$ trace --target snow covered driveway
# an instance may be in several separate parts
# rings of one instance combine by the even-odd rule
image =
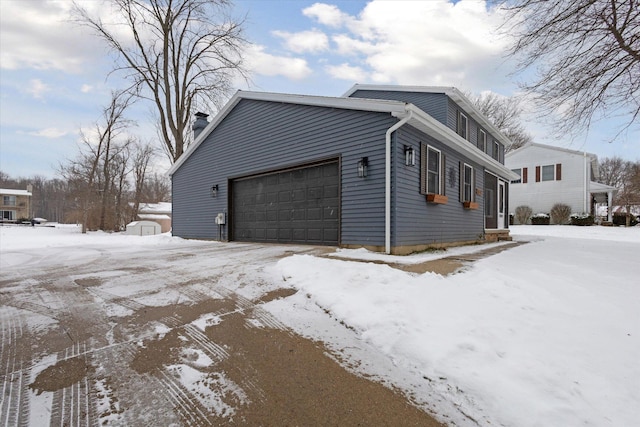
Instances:
[[[451,426],[631,426],[640,418],[640,227],[629,229],[605,227],[514,226],[511,235],[529,243],[466,265],[461,272],[447,276],[409,273],[381,264],[354,262],[350,258],[413,264],[444,256],[440,252],[398,258],[347,249],[321,256],[315,248],[186,241],[168,236],[137,237],[96,233],[81,236],[76,229],[16,228],[0,227],[0,313],[2,344],[0,359],[0,424],[9,425],[179,425],[355,425],[429,425],[430,420],[400,397],[363,376],[402,390],[417,405]],[[479,246],[449,250],[445,256],[478,251]],[[369,416],[368,421],[353,416],[356,409]],[[361,376],[349,375],[335,361]]]
[[[311,247],[277,246],[190,241],[164,236],[139,237],[98,233],[80,234],[77,227],[0,227],[0,426],[87,426],[102,425],[135,426],[286,425],[391,424],[400,417],[405,425],[437,425],[432,418],[409,403],[404,395],[344,370],[327,352],[323,345],[298,336],[262,307],[263,303],[290,295],[296,290],[281,289],[281,277],[274,281],[263,270],[291,253],[323,252]]]

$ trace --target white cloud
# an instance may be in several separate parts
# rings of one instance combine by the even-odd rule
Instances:
[[[35,98],[42,98],[44,93],[50,90],[49,86],[45,84],[39,79],[31,79],[28,86],[25,90]]]
[[[328,27],[339,65],[329,66],[325,68],[332,76],[337,69],[359,70],[358,75],[367,74],[373,82],[391,82],[401,84],[436,85],[450,85],[482,89],[504,83],[504,77],[509,70],[498,73],[497,68],[503,61],[501,56],[506,46],[506,41],[494,32],[502,20],[502,10],[488,7],[485,1],[462,0],[454,4],[445,0],[417,1],[396,1],[372,0],[356,17],[346,14],[333,5],[318,3],[303,10],[303,14]]]
[[[365,70],[359,67],[355,66],[351,66],[346,63],[337,66],[333,66],[329,65],[324,68],[330,76],[339,79],[348,80],[352,82],[358,82],[365,81],[368,76]]]
[[[303,79],[309,76],[313,72],[308,65],[306,60],[300,58],[296,58],[272,55],[264,52],[264,47],[259,45],[252,45],[245,54],[246,63],[249,70],[257,74],[268,76],[283,76],[295,80]]]
[[[337,6],[321,3],[316,3],[311,6],[306,8],[302,11],[305,16],[316,19],[320,23],[337,29],[352,18],[348,15],[340,11]]]
[[[84,57],[96,55],[95,40],[85,35],[80,27],[70,22],[69,17],[72,2],[43,0],[31,1],[23,1],[1,0],[0,5],[0,67],[11,70],[28,68],[39,69],[56,69],[65,71],[76,72],[80,71],[84,62]]]
[[[294,33],[283,31],[273,31],[274,35],[284,40],[286,48],[296,53],[312,52],[312,53],[324,51],[329,48],[329,40],[326,34],[316,29]]]
[[[95,88],[91,85],[87,84],[83,84],[81,87],[81,92],[84,93],[88,93],[90,92]]]
[[[67,131],[55,128],[47,128],[36,131],[27,133],[30,135],[36,136],[53,139],[61,137],[66,135],[70,132]]]

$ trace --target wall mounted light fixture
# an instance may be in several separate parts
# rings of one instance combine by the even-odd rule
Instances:
[[[363,178],[367,177],[368,169],[368,157],[362,157],[358,162],[357,166],[358,176],[359,178]]]
[[[215,198],[216,196],[217,198],[218,189],[218,185],[216,184],[211,187],[211,197]]]
[[[411,147],[406,145],[404,146],[405,160],[405,165],[408,166],[415,166],[415,150]]]

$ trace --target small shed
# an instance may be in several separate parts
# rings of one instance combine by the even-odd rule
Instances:
[[[141,236],[161,234],[161,226],[157,222],[151,221],[136,221],[129,223],[126,227],[126,235],[137,235]]]

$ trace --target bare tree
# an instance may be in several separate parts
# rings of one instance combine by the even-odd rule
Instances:
[[[465,94],[478,110],[490,120],[511,142],[510,146],[505,147],[505,153],[514,150],[532,141],[531,135],[527,133],[521,121],[521,115],[523,111],[520,99],[515,97],[504,97],[492,92],[488,92],[477,95],[467,92]]]
[[[635,205],[640,205],[640,162],[625,161],[621,158],[616,156],[611,158],[605,158],[599,163],[600,175],[599,182],[616,187],[618,190],[613,202],[619,205],[625,207],[627,216],[627,225],[628,227],[631,213],[631,207]]]
[[[599,177],[598,182],[615,187],[619,189],[621,188],[624,182],[627,164],[628,162],[617,156],[601,159],[599,163]]]
[[[124,36],[122,26],[108,25],[101,17],[91,16],[89,12],[79,5],[75,4],[75,15],[83,23],[87,25],[117,53],[121,61],[116,70],[125,71],[125,77],[131,81],[133,93],[154,103],[164,147],[171,161],[177,160],[185,150],[189,137],[192,112],[196,108],[211,109],[221,103],[231,90],[233,80],[239,74],[244,75],[242,52],[245,41],[242,35],[242,21],[233,20],[229,15],[231,2],[227,0],[110,0],[118,16],[125,24],[128,34]]]
[[[144,200],[147,177],[147,172],[150,162],[156,152],[150,144],[142,145],[136,145],[136,151],[132,160],[132,169],[134,184],[133,207],[130,220],[134,220],[138,213],[140,204]]]
[[[113,196],[113,178],[117,177],[117,173],[113,173],[117,167],[113,165],[121,158],[120,154],[129,140],[124,143],[117,141],[126,129],[133,123],[124,117],[124,113],[131,103],[133,98],[128,94],[123,92],[114,92],[109,105],[103,111],[102,122],[96,122],[91,133],[81,131],[82,145],[79,154],[76,159],[68,161],[66,164],[60,165],[59,172],[75,189],[79,213],[77,220],[82,221],[82,232],[86,233],[88,226],[90,214],[98,210],[98,219],[93,224],[96,228],[105,229],[106,225],[105,219],[107,207]]]
[[[503,1],[508,17],[504,30],[514,41],[509,54],[519,59],[519,72],[536,66],[537,75],[534,80],[523,86],[539,104],[543,113],[556,120],[556,129],[560,134],[577,133],[588,129],[594,120],[615,114],[624,117],[625,125],[611,140],[616,138],[640,119],[640,21],[640,0],[510,0]]]

